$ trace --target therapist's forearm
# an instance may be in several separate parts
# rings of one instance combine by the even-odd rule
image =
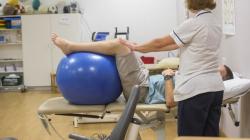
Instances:
[[[138,51],[144,53],[151,52],[164,51],[168,51],[173,50],[178,48],[173,39],[169,36],[164,36],[166,37],[158,38],[154,39],[150,41],[139,45],[133,50]]]
[[[148,42],[141,44],[137,47],[136,46],[135,51],[138,51],[143,53],[152,52],[157,50],[162,47],[162,43],[161,39],[156,39],[152,40]]]
[[[172,44],[174,45],[170,45],[159,48],[153,52],[165,51],[169,51],[179,49],[179,46],[176,44]]]

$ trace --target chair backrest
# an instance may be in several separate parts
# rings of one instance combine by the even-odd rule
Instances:
[[[108,137],[104,139],[106,140],[124,140],[126,133],[130,123],[133,119],[133,118],[137,103],[139,99],[139,90],[140,90],[138,85],[135,85],[132,89],[131,93],[127,102],[125,106],[125,107],[124,111],[123,111],[121,116],[115,127],[111,133],[112,134]],[[74,134],[70,134],[69,137],[70,139],[79,140],[90,140],[90,139],[80,135]]]
[[[132,90],[127,103],[126,102],[125,110],[123,111],[121,116],[115,127],[111,133],[109,140],[124,140],[127,130],[131,121],[132,121],[136,107],[137,103],[139,99],[139,93],[140,87],[137,85],[135,85],[132,89]]]

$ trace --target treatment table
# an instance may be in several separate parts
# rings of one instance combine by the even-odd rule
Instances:
[[[98,123],[98,120],[102,120],[106,115],[123,111],[126,103],[117,101],[106,105],[74,105],[70,104],[62,97],[56,97],[47,100],[42,103],[38,109],[38,115],[45,127],[48,132],[50,133],[49,129],[49,125],[55,130],[54,126],[50,122],[49,115],[54,115],[73,116],[77,118],[74,121],[74,125],[77,126],[78,122],[78,118],[94,118]],[[135,116],[140,120],[145,127],[149,127],[154,129],[157,135],[157,140],[166,140],[165,131],[165,119],[166,113],[172,112],[168,107],[167,109],[166,104],[137,104],[135,112]],[[223,107],[227,107],[230,115],[235,125],[236,126],[240,126],[239,121],[232,108],[232,105],[238,103],[240,97],[250,92],[250,79],[243,79],[243,81],[240,79],[233,79],[230,81],[226,81],[225,86],[225,91],[224,95],[226,95],[223,102]],[[154,70],[160,71],[162,69],[151,66],[151,71]],[[156,112],[152,115],[147,115],[147,112]],[[244,84],[244,87],[240,86]],[[176,114],[173,115],[176,117]]]

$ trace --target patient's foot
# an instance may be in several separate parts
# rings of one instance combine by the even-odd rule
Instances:
[[[72,52],[70,49],[70,41],[67,40],[60,37],[56,34],[53,33],[51,36],[51,39],[56,46],[61,49],[64,54],[66,55]]]

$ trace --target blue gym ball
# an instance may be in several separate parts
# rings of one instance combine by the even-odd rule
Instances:
[[[86,52],[80,52],[76,53],[73,53],[66,56],[61,60],[58,66],[56,76],[56,81],[60,91],[66,100],[73,104],[86,104],[90,105],[107,104],[115,101],[120,95],[122,91],[122,88],[114,57],[105,55]]]

